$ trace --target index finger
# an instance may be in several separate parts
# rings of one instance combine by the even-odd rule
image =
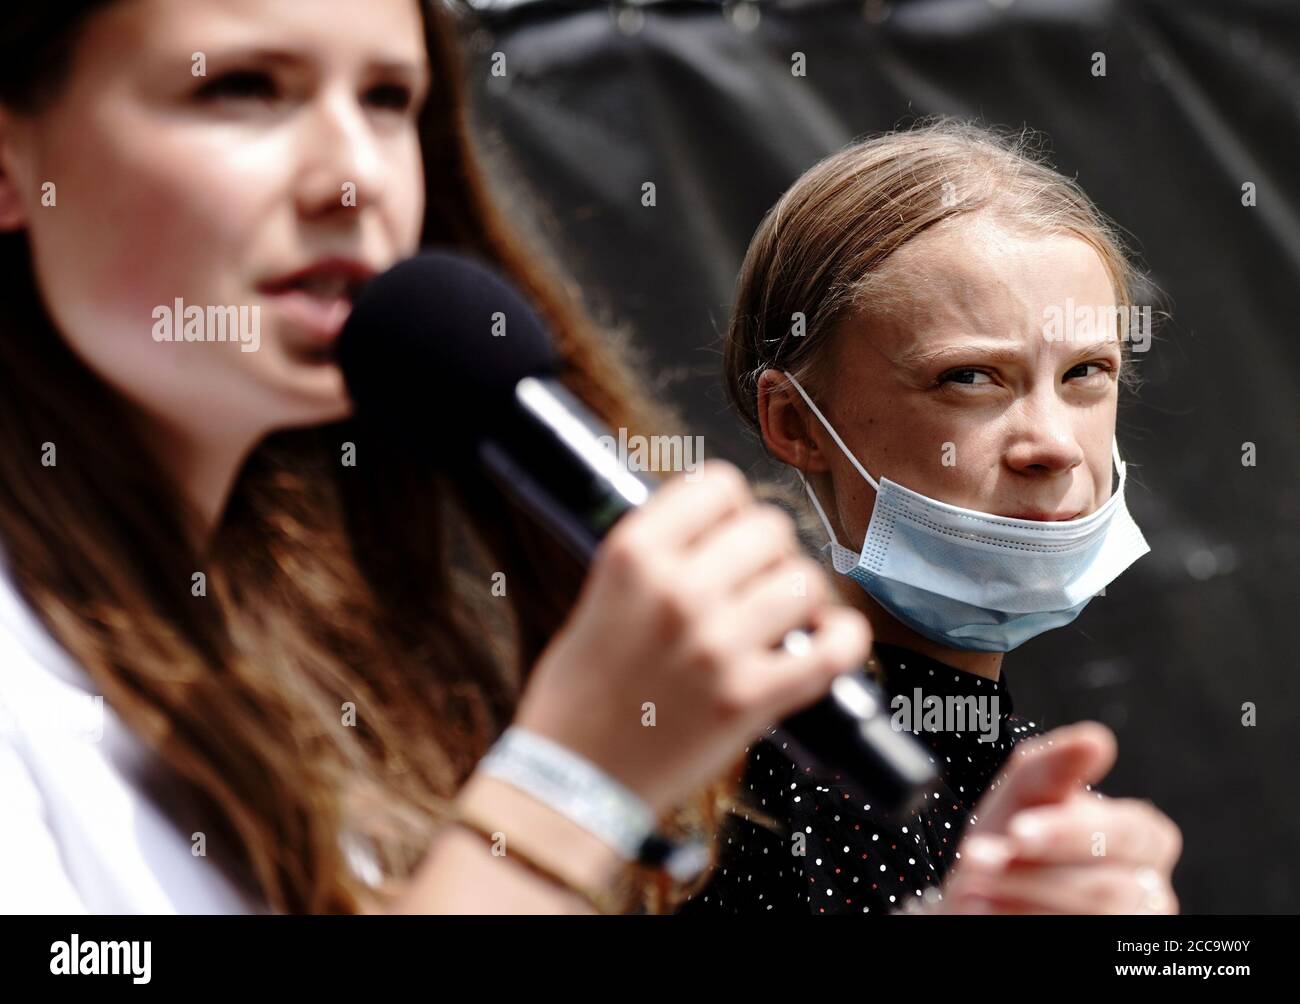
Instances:
[[[1010,755],[1001,775],[986,793],[978,808],[978,827],[981,832],[1003,833],[1008,822],[1020,810],[1063,801],[1085,784],[1097,782],[1108,773],[1115,760],[1116,750],[1114,735],[1110,730],[1095,722],[1082,722],[1060,728],[1016,746]]]
[[[647,534],[664,546],[682,549],[695,542],[716,525],[749,504],[753,498],[745,478],[737,468],[724,461],[710,460],[701,465],[699,477],[693,482],[682,474],[667,481],[634,516],[638,522],[637,532]]]

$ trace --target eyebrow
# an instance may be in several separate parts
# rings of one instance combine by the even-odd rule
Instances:
[[[1003,362],[1014,361],[1023,357],[1023,351],[1019,346],[991,343],[966,343],[940,346],[936,348],[919,347],[901,354],[898,361],[904,365],[927,365],[948,359],[978,357],[982,360]]]
[[[994,343],[964,343],[931,348],[918,348],[900,355],[898,361],[903,366],[921,366],[942,363],[946,360],[975,362],[1015,362],[1024,358],[1024,352],[1020,346]],[[1071,346],[1073,350],[1067,357],[1073,359],[1094,356],[1111,348],[1122,356],[1118,343],[1112,340],[1099,340]]]
[[[299,66],[312,61],[299,52],[287,49],[257,46],[233,46],[206,51],[207,57],[214,62],[237,62],[242,61],[259,62],[285,66]],[[426,63],[399,59],[382,58],[369,60],[365,68],[370,71],[411,76],[423,82],[430,74]]]

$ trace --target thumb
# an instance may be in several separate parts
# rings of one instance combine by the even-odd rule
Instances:
[[[1098,723],[1086,721],[1062,727],[1019,745],[1012,752],[1000,778],[992,785],[977,807],[977,833],[1005,834],[1011,817],[1021,809],[1062,801],[1085,784],[1095,784],[1108,774],[1117,756],[1117,743],[1112,730]]]

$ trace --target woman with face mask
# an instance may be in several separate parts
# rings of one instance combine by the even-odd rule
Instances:
[[[875,639],[871,665],[891,696],[895,726],[921,736],[943,776],[913,816],[892,820],[845,794],[842,784],[797,768],[766,743],[755,746],[743,796],[754,811],[728,838],[721,870],[689,911],[855,913],[922,909],[962,912],[1163,912],[1177,909],[1169,878],[1181,845],[1176,826],[1143,801],[1104,798],[1089,790],[1114,762],[1114,737],[1094,722],[1057,730],[1047,743],[1018,744],[1042,730],[1014,711],[1002,670],[1004,655],[1042,632],[1067,625],[1148,548],[1125,503],[1126,469],[1115,431],[1119,392],[1132,376],[1131,348],[1147,335],[1129,324],[1137,277],[1114,232],[1082,192],[1017,145],[971,126],[940,122],[856,144],[814,166],[791,187],[759,226],[744,262],[725,347],[727,387],[733,404],[771,456],[794,469],[810,501],[841,596],[869,616]]]
[[[331,350],[359,284],[425,245],[452,247],[489,263],[522,288],[554,331],[566,381],[609,426],[651,432],[664,424],[608,349],[513,238],[487,196],[460,107],[455,37],[443,4],[427,0],[50,0],[6,7],[0,25],[0,912],[472,911],[551,912],[664,908],[691,871],[660,869],[672,841],[691,831],[707,840],[729,787],[720,780],[764,724],[812,701],[867,652],[866,620],[840,604],[778,510],[757,504],[734,468],[709,464],[699,480],[676,480],[612,530],[587,577],[521,513],[496,495],[366,448]],[[777,651],[786,630],[811,628],[807,652]]]

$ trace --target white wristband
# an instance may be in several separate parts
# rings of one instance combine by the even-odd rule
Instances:
[[[505,731],[480,762],[478,769],[524,791],[604,841],[626,860],[636,860],[646,838],[656,831],[656,820],[653,811],[640,797],[585,758],[540,735],[517,726],[511,726]]]

